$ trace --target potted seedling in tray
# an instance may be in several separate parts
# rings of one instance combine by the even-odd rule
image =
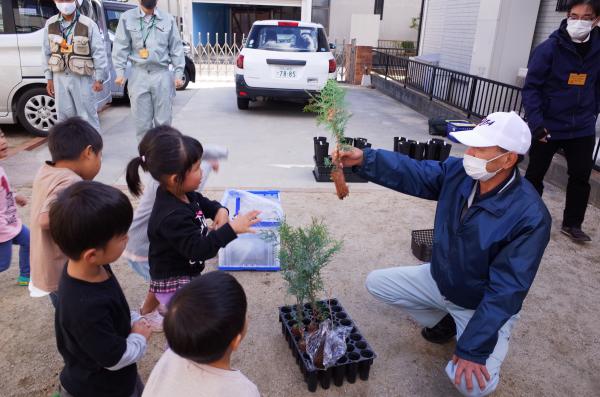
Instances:
[[[287,285],[287,292],[294,297],[295,304],[279,308],[279,320],[282,325],[282,331],[305,378],[309,391],[315,392],[318,384],[327,390],[332,380],[337,387],[342,385],[345,379],[350,383],[355,383],[357,376],[367,381],[375,354],[337,299],[331,298],[319,300],[318,296],[324,293],[324,285],[321,272],[341,249],[342,242],[334,239],[323,221],[313,218],[309,225],[302,227],[293,227],[286,220],[282,220],[279,232],[279,255],[282,275]]]
[[[318,327],[318,320],[324,320],[328,314],[327,307],[317,304],[317,297],[324,289],[321,271],[331,260],[336,253],[341,249],[342,243],[332,238],[325,224],[320,220],[313,218],[310,225],[303,227],[293,227],[285,219],[281,224],[279,231],[280,237],[279,255],[281,266],[281,273],[288,286],[288,293],[295,298],[296,304],[296,323],[293,328],[294,334],[302,337],[304,329],[313,333]],[[305,312],[311,315],[306,319]],[[307,320],[311,320],[306,325]]]

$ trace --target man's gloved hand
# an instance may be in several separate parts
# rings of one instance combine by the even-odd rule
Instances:
[[[548,130],[543,127],[538,127],[537,129],[533,131],[533,138],[538,141],[540,141],[546,143],[549,136]]]

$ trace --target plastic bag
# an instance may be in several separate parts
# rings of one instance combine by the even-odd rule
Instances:
[[[326,369],[336,364],[337,360],[341,358],[346,352],[346,339],[351,332],[352,327],[344,326],[334,326],[331,320],[328,319],[320,323],[318,330],[311,333],[305,334],[306,348],[306,353],[310,356],[313,369]]]
[[[258,216],[262,224],[273,222],[279,223],[283,219],[284,213],[279,198],[279,191],[261,191],[256,194],[249,191],[229,189],[226,190],[222,199],[221,204],[228,209],[231,218],[236,216],[242,214],[255,210],[261,211],[261,214]]]

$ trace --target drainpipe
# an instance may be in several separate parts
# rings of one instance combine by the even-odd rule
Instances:
[[[426,0],[422,0],[419,21],[419,26],[417,42],[416,51],[418,57],[420,54],[421,34],[422,36],[423,22],[424,8]]]
[[[311,22],[312,18],[312,0],[302,0],[301,13],[301,20],[304,22]]]

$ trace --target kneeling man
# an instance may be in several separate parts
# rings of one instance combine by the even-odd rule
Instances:
[[[517,164],[530,147],[531,133],[526,123],[515,113],[492,113],[473,130],[452,133],[455,138],[468,147],[463,159],[451,158],[444,162],[416,161],[398,153],[369,149],[340,152],[339,157],[345,167],[355,166],[360,175],[371,181],[409,195],[438,201],[431,264],[400,267],[374,271],[368,276],[366,284],[369,292],[379,300],[403,309],[425,327],[421,333],[429,341],[441,344],[457,336],[457,345],[453,356],[446,366],[447,375],[463,395],[482,396],[492,393],[498,385],[500,368],[507,353],[511,331],[518,319],[522,304],[531,286],[550,236],[551,218],[546,207],[531,184],[520,175]]]

